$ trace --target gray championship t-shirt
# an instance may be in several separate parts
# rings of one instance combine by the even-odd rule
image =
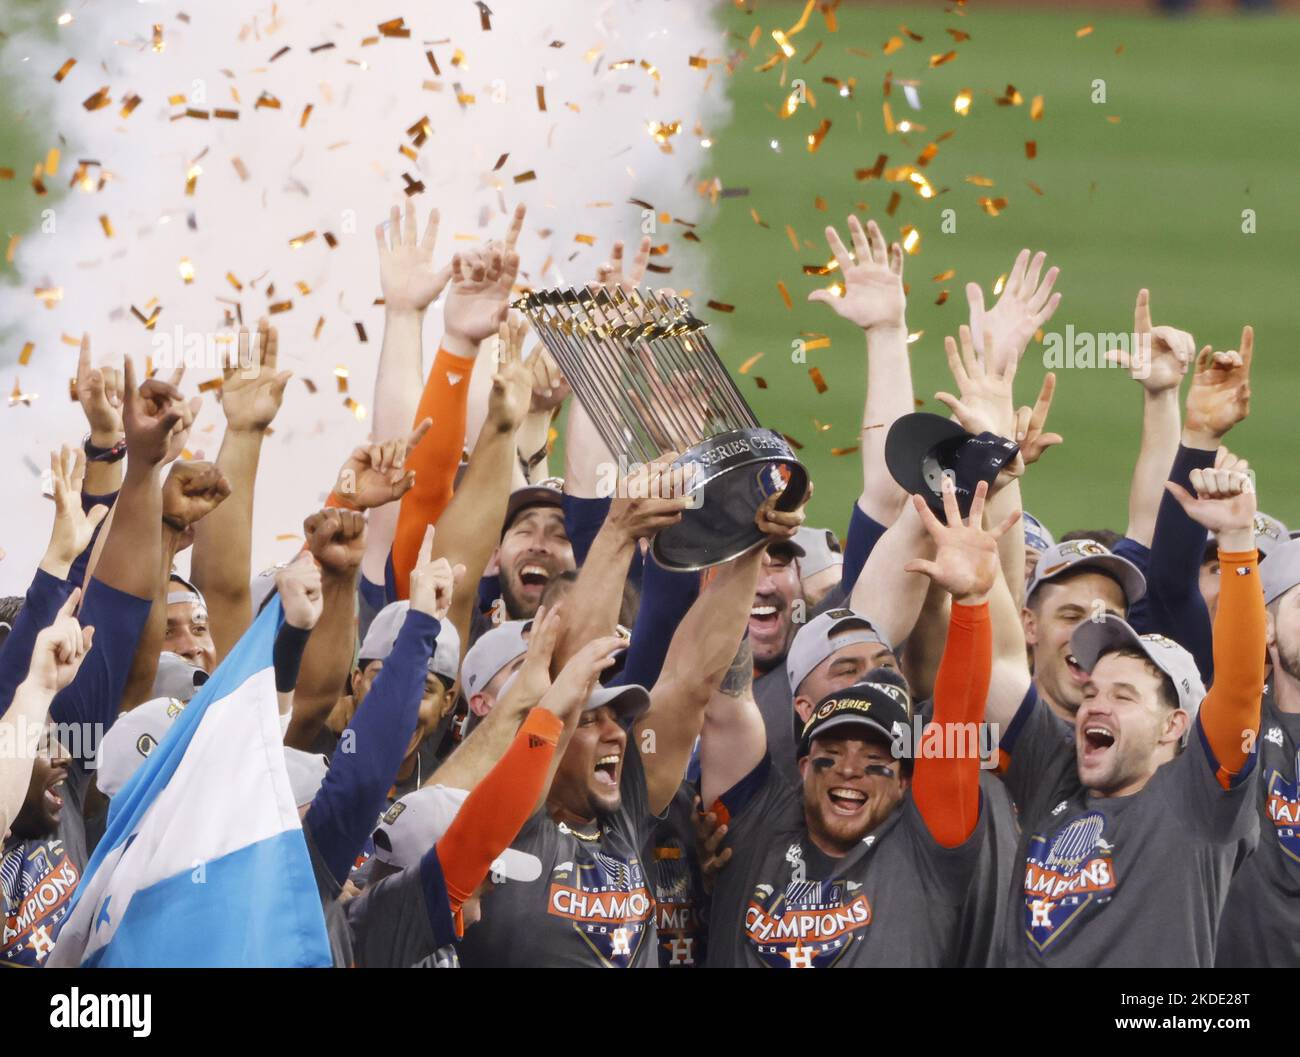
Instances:
[[[419,863],[372,882],[361,895],[347,905],[348,920],[352,930],[355,965],[360,968],[459,968],[454,920],[436,852],[430,851]]]
[[[620,782],[622,801],[619,811],[599,816],[592,825],[576,829],[554,821],[544,807],[531,817],[510,847],[539,858],[543,873],[533,882],[504,882],[482,897],[482,920],[467,930],[458,950],[464,967],[649,967],[658,965],[652,882],[643,854],[657,821],[650,813],[642,761],[634,738],[628,737]]]
[[[683,782],[670,804],[665,817],[655,825],[646,859],[651,863],[660,968],[695,968],[704,965],[707,939],[707,897],[703,889],[696,844],[694,800],[698,793],[691,783]]]
[[[1233,878],[1220,922],[1216,967],[1300,968],[1300,759],[1300,714],[1280,712],[1270,695],[1266,693],[1257,748],[1260,774],[1256,795],[1260,824],[1260,846]]]
[[[1213,964],[1219,919],[1233,873],[1258,842],[1254,756],[1226,791],[1215,777],[1218,767],[1197,719],[1184,752],[1160,768],[1140,792],[1124,797],[1094,797],[1078,780],[1074,728],[1052,713],[1032,687],[1000,743],[1010,760],[1003,777],[1019,809],[1022,833],[1016,859],[1023,872],[1010,894],[1006,954],[1010,966],[1121,967],[1207,967]]]
[[[956,965],[959,917],[985,839],[984,811],[971,837],[954,849],[935,843],[909,794],[897,810],[848,854],[836,859],[824,854],[810,841],[804,819],[802,787],[789,782],[766,760],[722,799],[732,815],[727,843],[733,850],[733,860],[720,872],[713,891],[709,939],[709,967],[825,968],[830,967],[931,967]],[[744,788],[756,790],[746,798]]]

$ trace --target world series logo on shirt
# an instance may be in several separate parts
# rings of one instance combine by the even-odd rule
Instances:
[[[1091,812],[1070,822],[1050,837],[1036,835],[1030,840],[1024,876],[1025,932],[1029,944],[1040,953],[1044,952],[1074,925],[1095,913],[1112,899],[1117,884],[1112,845],[1102,837],[1106,819],[1098,812]]]

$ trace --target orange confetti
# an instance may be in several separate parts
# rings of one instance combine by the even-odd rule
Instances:
[[[1041,120],[1044,110],[1044,96],[1038,95],[1031,100],[1030,114],[1031,120]]]
[[[956,50],[952,50],[945,53],[930,56],[929,64],[931,68],[937,67],[952,61],[957,55]]]
[[[1037,157],[1037,148],[1036,141],[1031,140],[1025,142],[1025,147],[1026,157],[1031,160]]]
[[[809,368],[808,372],[818,394],[824,394],[829,388],[819,367],[814,366]]]
[[[792,310],[792,300],[784,281],[777,280],[777,286],[779,291],[785,304],[786,310]]]
[[[807,140],[807,148],[810,153],[816,152],[820,147],[831,125],[830,119],[823,119],[818,128],[808,135]]]
[[[738,373],[742,375],[748,374],[749,370],[763,357],[764,353],[759,352],[746,359],[738,368]]]
[[[1081,38],[1091,34],[1094,28],[1090,23],[1076,30],[1076,38]]]
[[[62,82],[68,73],[76,64],[76,58],[68,58],[54,75],[55,82]]]
[[[707,307],[713,310],[726,313],[733,313],[736,306],[712,300],[706,302]]]

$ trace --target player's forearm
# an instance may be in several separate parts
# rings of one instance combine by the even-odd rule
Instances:
[[[401,499],[392,549],[392,559],[397,598],[408,597],[410,572],[414,568],[427,526],[438,522],[452,497],[456,472],[459,465],[464,445],[469,378],[476,347],[466,354],[455,353],[443,341],[431,368],[415,416],[416,420],[433,419],[433,429],[408,456],[406,467],[416,473],[414,485]]]
[[[1013,599],[1017,605],[1023,605],[1025,580],[1025,549],[1023,520],[1018,518],[998,540],[999,560],[1005,580],[1012,590]],[[985,507],[984,524],[987,527],[1000,525],[1011,513],[1022,509],[1022,500],[1020,480],[1013,480],[992,495]]]
[[[129,464],[100,556],[93,568],[94,578],[112,588],[142,599],[154,598],[162,544],[160,528],[162,513],[161,474],[158,465],[149,466],[140,461],[135,467]]]
[[[230,484],[229,497],[196,524],[190,575],[207,602],[210,627],[218,662],[230,651],[252,622],[252,611],[250,590],[252,533],[255,485],[264,435],[263,431],[232,430],[227,428],[216,463]]]
[[[920,614],[906,640],[900,662],[914,700],[923,700],[931,696],[946,644],[950,612],[950,597],[946,591],[931,583],[927,590]]]
[[[1249,531],[1244,540],[1240,533],[1220,544],[1220,591],[1213,631],[1214,682],[1200,711],[1202,725],[1219,766],[1232,775],[1243,770],[1260,725],[1260,705],[1265,679],[1266,615],[1258,571],[1258,551],[1243,549],[1254,533]]]
[[[992,641],[988,601],[968,605],[954,599],[945,650],[935,684],[933,725],[940,733],[943,745],[957,747],[955,755],[920,753],[915,761],[912,788],[916,806],[936,842],[945,847],[954,847],[967,840],[978,822],[980,762],[977,731],[990,687],[992,663]]]
[[[1178,449],[1180,433],[1180,414],[1177,387],[1154,395],[1144,390],[1143,422],[1141,442],[1130,489],[1127,537],[1149,548],[1153,538],[1156,518],[1166,481]]]
[[[434,559],[445,557],[451,565],[463,564],[466,571],[454,599],[450,616],[463,643],[468,641],[477,585],[500,538],[511,489],[515,447],[513,433],[490,424],[481,431],[460,486],[438,522],[432,553]]]
[[[859,502],[864,512],[883,525],[891,525],[907,501],[906,493],[895,483],[886,466],[884,456],[885,439],[892,424],[899,418],[915,410],[911,368],[907,348],[907,331],[905,323],[893,327],[875,327],[866,332],[867,360],[867,389],[864,408],[862,440],[863,490]]]
[[[504,754],[470,793],[436,847],[454,912],[468,900],[487,874],[496,858],[511,844],[546,792],[553,762],[559,754],[557,747],[565,724],[549,710],[533,707]]]
[[[989,615],[991,628],[993,659],[992,675],[987,699],[986,714],[988,723],[1006,731],[1031,683],[1021,610],[1013,600],[1003,577],[999,574],[989,595]]]
[[[613,459],[592,420],[575,396],[570,402],[566,425],[565,456],[565,493],[579,498],[592,499],[600,497],[598,487],[601,480],[601,464],[612,465]]]
[[[21,809],[27,793],[36,756],[37,737],[44,727],[54,694],[26,679],[17,688],[10,706],[0,719],[0,745],[9,746],[11,751],[0,752],[0,834],[7,833],[11,823]]]
[[[652,734],[655,752],[644,757],[649,806],[656,815],[667,806],[681,783],[694,745],[701,732],[707,706],[730,669],[744,635],[765,549],[761,547],[721,567],[711,582],[703,589],[674,634],[660,678],[651,692],[651,709],[636,726],[637,738]]]
[[[154,598],[135,653],[127,679],[120,706],[122,711],[127,711],[150,699],[165,638],[168,593],[172,564],[182,542],[182,534],[164,523],[161,527],[162,544]]]
[[[98,460],[92,461],[88,459],[82,488],[83,494],[93,496],[106,496],[117,492],[122,485],[124,465],[123,460],[108,462]],[[120,431],[104,433],[96,432],[92,430],[90,434],[90,443],[95,447],[103,449],[112,448],[124,439],[125,434]]]
[[[284,740],[286,745],[308,751],[335,704],[345,691],[353,660],[355,638],[357,573],[341,577],[322,571],[322,613],[304,651],[294,695],[292,718]]]
[[[910,501],[873,548],[850,594],[850,608],[868,618],[892,646],[896,646],[909,636],[919,616],[926,597],[929,581],[923,574],[903,570],[904,563],[915,558],[933,558],[934,545]]]
[[[564,621],[551,664],[551,672],[556,675],[574,654],[588,642],[597,637],[612,634],[616,626],[629,567],[637,546],[636,540],[607,518],[593,543],[575,583],[564,603]]]
[[[403,435],[414,425],[424,380],[422,364],[422,331],[425,312],[415,310],[395,311],[386,309],[383,338],[374,392],[371,439],[380,442]],[[388,503],[370,510],[367,515],[366,545],[362,566],[363,573],[372,583],[384,584],[386,566],[396,531],[400,504]]]

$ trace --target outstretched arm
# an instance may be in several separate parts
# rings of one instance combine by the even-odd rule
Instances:
[[[519,255],[515,249],[525,214],[523,206],[517,207],[504,243],[492,243],[482,249],[453,257],[451,286],[444,311],[445,332],[417,410],[415,419],[432,418],[433,434],[413,450],[406,466],[416,472],[415,485],[401,501],[392,550],[392,563],[397,598],[407,597],[407,580],[426,527],[437,522],[452,497],[454,479],[465,444],[470,377],[481,342],[496,334],[506,315],[510,294],[519,270]]]
[[[371,440],[375,443],[406,435],[415,422],[424,380],[422,353],[422,331],[428,306],[441,294],[451,276],[451,264],[435,269],[433,258],[440,218],[438,209],[431,210],[423,238],[419,234],[414,203],[408,198],[404,213],[394,205],[387,226],[380,224],[375,232],[380,264],[380,283],[384,306],[384,329],[375,383]],[[395,504],[376,507],[369,517],[366,552],[361,571],[372,584],[384,585],[386,565],[396,529],[399,508]]]
[[[996,541],[1021,515],[1017,510],[991,531],[983,527],[985,483],[977,488],[967,524],[962,522],[951,481],[944,479],[943,494],[946,523],[940,523],[918,496],[914,502],[937,546],[934,561],[915,560],[908,565],[951,594],[953,602],[948,637],[935,686],[935,705],[932,726],[940,731],[943,745],[951,741],[941,733],[980,723],[990,683],[992,648],[988,595],[1001,573]],[[953,758],[923,753],[915,762],[912,791],[916,806],[936,842],[945,847],[956,847],[970,836],[979,820],[979,755],[962,753]]]
[[[887,248],[882,233],[874,221],[869,221],[865,230],[856,216],[849,216],[848,225],[854,252],[851,257],[834,227],[827,226],[825,234],[843,281],[842,296],[829,289],[814,290],[808,300],[824,303],[864,332],[867,356],[866,391],[861,438],[863,489],[857,503],[860,510],[879,524],[890,526],[905,504],[906,495],[889,474],[884,458],[885,437],[895,420],[915,410],[905,316],[906,300],[903,283],[903,251],[898,242]]]
[[[196,586],[202,591],[208,607],[211,632],[218,662],[230,651],[252,621],[250,586],[254,494],[261,449],[266,433],[280,407],[291,372],[277,372],[278,331],[261,320],[252,344],[246,327],[239,330],[237,363],[224,365],[220,401],[227,421],[216,465],[229,484],[229,498],[196,528],[191,571]]]
[[[719,568],[674,633],[660,678],[651,691],[651,708],[636,724],[636,738],[651,735],[656,750],[643,758],[650,811],[657,815],[666,808],[681,784],[692,749],[703,725],[706,706],[732,664],[745,631],[766,546],[764,545]],[[775,509],[780,493],[767,499],[756,515],[757,526],[772,540],[792,538],[804,518],[802,502],[798,510],[786,512]]]
[[[1199,720],[1219,769],[1218,780],[1227,789],[1245,768],[1260,727],[1260,704],[1265,678],[1266,615],[1259,575],[1254,529],[1256,499],[1248,464],[1221,447],[1213,470],[1194,470],[1190,478],[1197,497],[1172,482],[1167,489],[1189,518],[1218,535],[1221,572],[1220,598],[1214,624],[1215,681],[1199,711]]]
[[[1195,345],[1191,334],[1166,326],[1152,327],[1148,289],[1139,290],[1134,315],[1134,335],[1139,347],[1130,351],[1112,350],[1106,354],[1110,362],[1126,369],[1143,387],[1143,421],[1141,442],[1130,491],[1128,524],[1125,535],[1146,547],[1151,546],[1159,504],[1178,446],[1180,423],[1178,400],[1180,384],[1195,354]]]

